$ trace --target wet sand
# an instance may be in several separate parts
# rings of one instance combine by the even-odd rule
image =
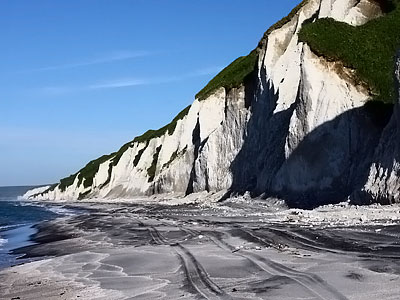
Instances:
[[[400,299],[400,226],[363,225],[348,227],[294,225],[285,223],[260,221],[258,208],[254,206],[199,207],[195,205],[168,206],[113,204],[96,205],[84,204],[90,210],[86,214],[66,217],[40,224],[34,239],[38,244],[19,249],[15,252],[31,258],[47,256],[45,259],[0,271],[0,299]]]

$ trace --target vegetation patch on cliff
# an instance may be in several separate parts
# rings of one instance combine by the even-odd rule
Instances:
[[[38,196],[42,196],[49,192],[54,191],[58,184],[52,184],[49,188],[44,191],[40,193],[37,193],[31,196],[31,198],[34,198]]]
[[[386,13],[382,16],[376,19],[370,21],[363,25],[355,27],[329,18],[319,19],[312,23],[304,24],[299,34],[299,40],[308,44],[317,55],[322,56],[331,61],[341,61],[345,67],[354,69],[358,78],[369,86],[374,100],[382,101],[388,103],[393,103],[396,97],[395,90],[395,84],[393,74],[396,51],[400,45],[400,0],[382,0],[378,2]]]
[[[104,155],[97,159],[90,162],[83,168],[79,172],[60,180],[60,184],[59,182],[58,187],[63,193],[67,187],[72,185],[78,173],[78,187],[83,183],[84,188],[90,187],[93,183],[94,176],[95,176],[99,169],[100,165],[110,159],[111,159],[108,171],[108,177],[106,183],[102,184],[101,188],[102,187],[109,183],[111,177],[112,167],[116,166],[125,152],[137,142],[139,143],[144,142],[148,143],[151,139],[155,138],[160,137],[167,132],[172,135],[175,130],[178,121],[184,118],[188,113],[191,106],[190,105],[183,110],[167,125],[157,130],[150,130],[141,136],[137,137],[132,141],[125,144],[116,152],[112,153],[108,155]],[[136,166],[144,149],[139,156],[136,156],[134,162],[135,166]],[[152,175],[152,168],[150,173]]]
[[[148,141],[145,146],[140,150],[138,152],[134,159],[133,164],[135,168],[138,164],[143,153],[146,149],[148,145]]]
[[[67,187],[72,185],[74,181],[77,174],[73,174],[69,176],[60,180],[58,187],[63,193],[65,191]]]
[[[78,200],[82,200],[83,199],[87,197],[85,196],[88,196],[90,194],[91,190],[89,190],[85,192],[79,194],[78,199]]]
[[[177,151],[173,152],[168,162],[163,165],[161,169],[168,168],[173,161],[177,158],[184,155],[185,154],[187,150],[187,146],[185,146],[185,148],[180,151],[176,150]]]
[[[61,179],[59,185],[58,183],[58,188],[63,192],[65,191],[67,187],[71,186],[73,184],[76,177],[78,174],[78,182],[77,186],[80,186],[83,182],[83,186],[86,188],[91,186],[93,182],[93,179],[96,173],[98,172],[100,164],[104,163],[106,161],[112,157],[115,153],[108,155],[104,155],[97,159],[89,162],[88,164],[77,173],[73,174],[68,177]]]
[[[155,176],[156,172],[157,163],[160,151],[161,151],[162,145],[159,145],[161,146],[157,147],[155,152],[153,156],[152,164],[151,165],[147,170],[147,171],[149,177],[148,182],[149,182],[153,181]]]
[[[113,155],[104,155],[99,158],[90,162],[83,168],[79,171],[78,178],[78,186],[82,185],[80,184],[82,183],[85,188],[92,186],[94,177],[98,171],[101,164],[105,162],[110,159]]]
[[[161,128],[157,130],[150,130],[146,131],[143,135],[137,137],[132,141],[135,142],[142,143],[147,142],[153,138],[157,138],[163,136],[167,131],[170,136],[174,133],[178,121],[183,119],[188,113],[190,109],[190,105],[184,109],[168,124]]]
[[[107,185],[108,185],[111,180],[112,171],[113,167],[112,162],[110,162],[109,165],[108,169],[108,173],[107,178],[105,182],[99,186],[99,189],[101,189]]]
[[[112,166],[116,166],[118,163],[123,154],[131,147],[133,146],[133,142],[129,142],[125,144],[116,152],[109,155],[112,156],[114,156],[111,162]]]
[[[229,89],[240,86],[251,74],[255,70],[258,57],[258,51],[256,47],[249,55],[240,57],[233,62],[213,78],[200,92],[196,94],[196,98],[200,101],[204,100],[219,88],[223,87]],[[285,17],[280,20],[273,25],[265,32],[263,37],[259,44],[260,48],[261,41],[265,40],[270,33],[275,30],[280,28],[292,20],[302,7],[307,4],[310,0],[303,0]]]
[[[200,92],[196,94],[196,97],[199,101],[204,100],[208,97],[219,88],[222,87],[229,89],[240,86],[249,76],[256,68],[256,63],[258,58],[258,54],[257,50],[253,50],[249,55],[240,57],[233,62],[212,79]]]
[[[278,29],[282,27],[286,24],[290,22],[300,10],[305,5],[310,1],[308,0],[303,0],[285,17],[280,20],[273,25],[264,33],[264,37],[262,38],[265,38],[273,31]]]

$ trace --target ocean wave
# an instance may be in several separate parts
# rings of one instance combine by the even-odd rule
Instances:
[[[56,214],[61,215],[68,216],[72,216],[77,215],[77,212],[75,210],[63,207],[57,206],[47,206],[46,208],[50,211]]]
[[[0,238],[0,247],[1,247],[9,241],[6,239]]]
[[[35,202],[23,201],[17,203],[18,206],[26,207],[26,206],[43,208],[48,210],[56,214],[63,215],[69,215],[73,213],[73,210],[65,208],[62,206],[54,205],[53,207],[52,205]]]
[[[20,206],[24,207],[26,206],[37,207],[41,207],[45,208],[46,206],[46,205],[35,202],[23,201],[19,201],[17,202],[16,202],[15,206]]]
[[[76,211],[72,209],[66,208],[64,206],[56,205],[52,206],[54,205],[45,204],[37,202],[22,201],[15,203],[15,206],[20,206],[24,207],[28,206],[33,207],[38,207],[43,208],[53,213],[58,215],[71,216],[75,215],[78,213]]]
[[[21,224],[16,224],[4,225],[0,226],[0,231],[7,230],[8,230],[22,226],[29,225],[26,223],[19,223]]]

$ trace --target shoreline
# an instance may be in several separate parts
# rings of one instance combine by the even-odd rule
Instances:
[[[40,223],[35,223],[31,224],[21,225],[12,226],[12,228],[1,232],[5,242],[0,249],[0,254],[2,259],[0,262],[0,270],[1,270],[17,265],[25,263],[30,261],[28,257],[25,257],[19,253],[13,253],[14,249],[17,249],[31,246],[35,243],[32,239],[32,236],[37,233],[35,226]]]
[[[108,213],[122,209],[134,209],[136,213],[141,213],[150,207],[154,210],[173,209],[181,207],[192,207],[194,211],[204,209],[218,210],[215,208],[220,204],[213,201],[209,201],[203,204],[195,203],[191,200],[181,202],[180,200],[170,203],[166,200],[160,203],[154,203],[154,196],[150,200],[143,197],[139,201],[130,199],[116,199],[112,200],[108,199],[101,201],[95,199],[77,202],[75,201],[30,201],[34,204],[45,207],[50,210],[54,208],[70,212],[58,216],[53,219],[39,222],[22,226],[32,228],[32,234],[26,235],[28,238],[24,240],[25,245],[9,248],[10,254],[18,256],[13,265],[0,267],[0,271],[4,269],[29,262],[30,259],[41,260],[46,258],[66,254],[55,247],[45,249],[46,245],[70,240],[79,236],[79,233],[74,232],[68,225],[63,228],[64,224],[68,224],[68,220],[80,216],[89,216],[94,213]],[[291,209],[279,207],[272,212],[276,215],[281,217],[274,219],[272,218],[268,221],[261,218],[258,219],[260,227],[266,224],[277,224],[281,223],[288,226],[317,227],[325,228],[330,227],[342,227],[350,229],[354,226],[358,227],[363,226],[372,228],[375,227],[376,232],[380,232],[382,227],[388,227],[400,225],[400,205],[384,206],[377,205],[363,206],[348,205],[345,203],[342,204],[323,206],[319,209],[325,214],[332,213],[341,208],[350,209],[357,212],[361,212],[360,217],[357,215],[352,217],[357,221],[350,220],[346,214],[342,220],[322,218],[318,215],[312,217],[314,210]],[[361,210],[373,210],[380,209],[384,208],[399,216],[396,220],[392,215],[381,216],[379,210],[377,213],[382,219],[374,219],[369,216],[364,216],[365,212]],[[234,219],[242,214],[239,209],[248,210],[248,199],[231,199],[240,201],[237,202],[233,201],[234,205],[241,204],[233,208],[238,209],[237,213],[228,212],[226,215]],[[254,211],[248,215],[258,217],[263,216],[258,212]],[[272,217],[272,214],[268,213],[266,217]],[[52,228],[53,224],[57,224],[57,228]],[[259,207],[259,203],[252,203]],[[354,213],[349,211],[348,216]],[[69,252],[74,252],[71,248]],[[265,202],[265,199],[259,202]],[[242,216],[248,216],[247,213]],[[18,230],[18,227],[12,230]],[[28,261],[23,262],[26,258]]]
[[[46,245],[55,243],[74,238],[74,234],[66,231],[62,231],[54,229],[52,224],[62,224],[64,221],[75,217],[89,214],[92,209],[88,206],[83,207],[82,205],[77,206],[77,205],[57,203],[40,203],[50,210],[55,207],[60,215],[50,220],[45,220],[37,223],[31,226],[36,230],[29,238],[30,244],[20,247],[12,249],[10,253],[14,255],[20,255],[19,259],[29,259],[42,260],[50,257],[57,256],[58,252],[56,249],[44,249]]]
[[[217,211],[215,207],[203,208],[191,205],[172,206],[104,204],[100,205],[78,205],[89,209],[87,214],[62,217],[37,225],[38,232],[33,238],[40,243],[17,250],[40,260],[0,271],[0,298],[44,299],[76,299],[197,299],[201,294],[213,299],[219,296],[252,299],[293,299],[294,294],[300,297],[315,297],[311,291],[316,291],[327,299],[365,299],[372,295],[386,299],[395,299],[400,293],[400,245],[397,241],[400,237],[400,226],[362,225],[350,227],[307,227],[284,223],[267,223],[260,221],[259,210],[255,202],[252,212],[243,202],[241,210],[235,202],[229,213],[226,207]],[[308,278],[316,278],[312,282]]]
[[[44,252],[39,254],[30,253],[30,249],[35,249],[36,246],[43,244],[50,243],[69,238],[68,236],[55,235],[49,232],[48,224],[60,218],[64,218],[67,216],[72,216],[84,213],[84,209],[81,207],[66,206],[59,203],[32,203],[25,200],[15,200],[19,202],[26,202],[35,206],[43,207],[54,215],[51,219],[34,222],[30,222],[22,224],[5,225],[1,231],[1,235],[5,241],[0,250],[1,259],[0,264],[0,271],[11,267],[20,265],[34,261],[45,259],[50,255]],[[43,232],[48,232],[44,237]]]

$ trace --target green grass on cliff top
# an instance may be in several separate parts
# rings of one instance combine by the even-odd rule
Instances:
[[[308,3],[309,0],[303,0],[285,17],[280,20],[273,25],[264,33],[264,37],[262,38],[265,38],[273,31],[280,28],[291,21],[297,13],[304,5]]]
[[[400,45],[400,0],[381,0],[380,4],[386,12],[383,16],[356,27],[328,18],[316,20],[315,22],[303,25],[299,35],[299,40],[308,44],[313,52],[332,61],[340,61],[347,67],[355,69],[357,77],[371,88],[374,100],[378,100],[387,103],[393,103],[396,99],[394,76],[393,76],[396,52]]]
[[[183,110],[167,125],[157,130],[150,130],[146,132],[142,135],[137,137],[132,141],[127,143],[120,148],[117,152],[112,153],[108,155],[104,155],[97,159],[89,162],[88,164],[77,173],[74,174],[60,180],[59,187],[60,191],[65,191],[67,187],[72,185],[78,173],[78,187],[83,183],[84,188],[90,187],[93,183],[94,176],[95,176],[99,169],[100,165],[110,159],[111,159],[111,168],[117,165],[124,152],[128,150],[129,147],[132,147],[134,142],[143,143],[147,142],[154,138],[160,137],[168,132],[171,136],[175,130],[178,121],[184,118],[188,113],[190,105]]]
[[[204,100],[208,97],[219,88],[222,87],[228,89],[240,86],[246,79],[255,69],[258,56],[257,50],[253,50],[249,55],[240,57],[233,62],[219,73],[195,96],[199,101]]]
[[[78,180],[78,185],[79,187],[82,182],[85,188],[92,186],[93,180],[96,173],[98,172],[100,165],[110,159],[114,154],[110,154],[112,155],[104,155],[97,159],[89,162],[86,166],[79,171]]]
[[[170,123],[163,127],[157,130],[149,130],[142,135],[137,137],[132,141],[134,142],[143,143],[155,138],[163,136],[167,131],[169,135],[172,135],[175,130],[178,121],[182,119],[187,115],[189,111],[191,106],[189,105],[178,114]]]
[[[228,89],[240,86],[248,77],[255,69],[258,56],[257,50],[255,48],[249,55],[240,57],[234,61],[213,78],[197,95],[196,93],[196,98],[200,101],[204,100],[208,97],[219,88],[222,87]],[[309,0],[304,0],[294,8],[289,14],[289,15],[283,18],[270,27],[265,33],[263,39],[267,37],[272,31],[281,27],[290,21],[295,15]]]

